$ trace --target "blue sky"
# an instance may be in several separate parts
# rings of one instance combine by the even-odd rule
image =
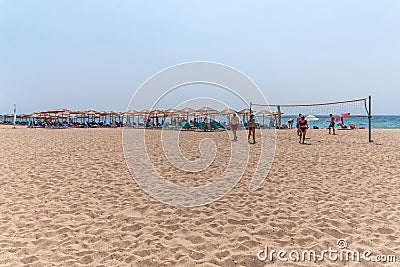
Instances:
[[[0,113],[11,113],[13,103],[17,103],[19,114],[52,108],[124,110],[136,89],[150,76],[169,66],[190,61],[212,61],[229,65],[248,75],[262,90],[269,102],[281,104],[326,102],[373,96],[373,112],[381,114],[400,114],[399,103],[400,95],[400,0],[344,0],[208,1],[119,1],[81,0],[56,1],[30,0],[0,0]],[[189,98],[200,91],[192,92],[188,89],[185,93]]]

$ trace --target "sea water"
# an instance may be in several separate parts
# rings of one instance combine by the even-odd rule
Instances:
[[[371,117],[371,127],[375,129],[400,129],[400,115],[376,115]],[[349,117],[344,119],[344,125],[349,126],[349,124],[353,124],[358,127],[363,127],[368,128],[368,117]],[[325,116],[326,117],[321,117],[315,116],[320,119],[316,121],[309,121],[308,123],[310,127],[316,126],[320,128],[325,128],[329,127],[329,117]],[[286,117],[282,117],[282,124],[288,124],[288,120],[291,118]],[[292,118],[295,120],[294,124],[294,128],[296,124],[296,118]],[[338,127],[340,121],[335,123]],[[262,117],[257,119],[262,122]],[[267,122],[265,117],[266,124],[270,121]]]

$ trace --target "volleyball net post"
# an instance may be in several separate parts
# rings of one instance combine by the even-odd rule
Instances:
[[[368,103],[369,101],[368,106],[369,106],[368,111],[368,121],[369,137],[369,142],[373,142],[372,137],[372,129],[371,118],[372,120],[371,109],[372,104],[371,101],[371,96],[368,97]]]
[[[338,125],[343,129],[347,127],[344,122],[345,120],[354,119],[349,125],[352,128],[368,129],[368,138],[369,142],[373,142],[372,137],[372,112],[371,114],[372,99],[371,96],[365,98],[325,103],[305,104],[275,104],[277,105],[269,104],[261,104],[250,102],[250,113],[258,114],[254,109],[258,107],[268,109],[266,110],[262,110],[262,114],[270,113],[271,119],[274,123],[274,127],[278,129],[287,127],[282,122],[282,118],[291,118],[288,120],[294,120],[299,114],[303,114],[305,116],[309,115],[315,120],[323,118],[329,119],[329,115],[332,114],[337,118]]]

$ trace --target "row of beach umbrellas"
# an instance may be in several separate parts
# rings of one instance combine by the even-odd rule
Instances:
[[[144,109],[139,111],[135,110],[130,110],[126,112],[102,111],[91,110],[73,111],[68,109],[62,108],[37,112],[30,114],[18,114],[16,118],[34,118],[38,119],[47,118],[55,118],[53,119],[62,118],[91,118],[93,119],[107,116],[116,117],[147,117],[152,118],[161,116],[165,117],[170,116],[179,116],[188,118],[190,116],[217,115],[229,116],[235,114],[247,116],[251,113],[250,109],[244,109],[237,111],[229,108],[219,111],[210,107],[206,106],[197,110],[188,107],[180,110],[176,109],[158,110],[159,109],[152,110]],[[268,110],[262,110],[256,114],[259,115],[276,115]],[[14,114],[6,114],[1,116],[4,118],[12,118]]]

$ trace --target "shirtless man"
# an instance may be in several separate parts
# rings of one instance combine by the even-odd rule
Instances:
[[[233,116],[231,120],[231,128],[234,136],[234,140],[235,140],[239,139],[237,137],[237,132],[239,121],[239,119],[236,114],[233,114]]]
[[[301,134],[300,130],[299,123],[302,117],[302,116],[301,112],[297,118],[297,122],[296,126],[297,130],[297,135],[300,136]]]
[[[204,131],[207,131],[209,127],[209,120],[207,114],[206,114],[204,118]]]

